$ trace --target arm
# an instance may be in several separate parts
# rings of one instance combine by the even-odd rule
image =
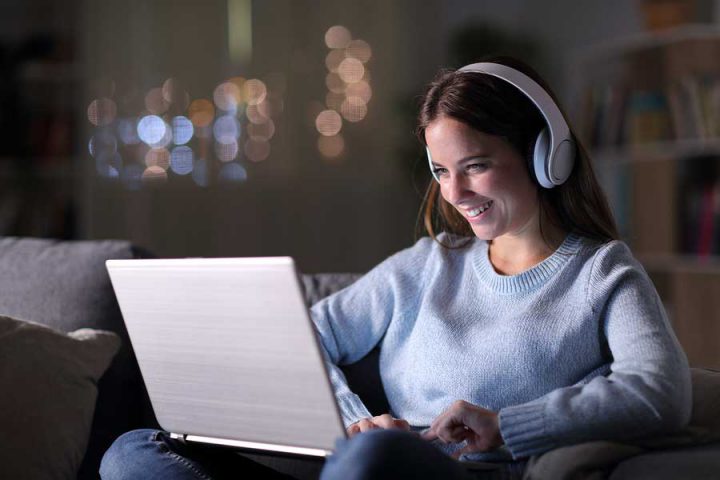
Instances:
[[[417,278],[421,278],[422,265],[413,263],[420,246],[420,241],[416,246],[393,256],[376,267],[349,287],[315,304],[310,311],[316,327],[331,381],[346,428],[361,420],[373,417],[359,397],[351,391],[343,373],[337,366],[354,363],[364,357],[379,343],[396,314],[417,292]],[[416,268],[407,268],[408,264],[413,264]]]
[[[644,436],[679,428],[689,420],[691,396],[689,373],[686,357],[672,331],[659,298],[650,280],[623,243],[611,242],[597,253],[589,277],[587,301],[599,321],[612,357],[611,374],[597,377],[586,384],[557,389],[534,401],[502,409],[499,413],[500,429],[503,438],[515,458],[538,454],[562,445],[601,439],[617,439]]]

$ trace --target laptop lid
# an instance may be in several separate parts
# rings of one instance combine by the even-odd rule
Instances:
[[[109,260],[106,264],[155,414],[162,428],[191,440],[299,454],[323,456],[330,454],[337,439],[346,435],[314,329],[302,293],[293,260],[288,257],[262,258]]]

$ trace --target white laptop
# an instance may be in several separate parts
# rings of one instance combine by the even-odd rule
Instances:
[[[337,439],[346,435],[312,322],[305,304],[293,260],[288,257],[268,258],[109,260],[106,264],[155,414],[162,429],[190,441],[219,444],[247,449],[321,457],[331,454]]]

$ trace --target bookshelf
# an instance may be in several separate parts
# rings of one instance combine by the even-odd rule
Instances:
[[[680,341],[688,355],[691,365],[720,369],[720,28],[704,25],[687,25],[662,32],[642,34],[585,49],[576,56],[573,80],[577,102],[578,133],[591,152],[600,180],[608,195],[622,235],[655,283]]]

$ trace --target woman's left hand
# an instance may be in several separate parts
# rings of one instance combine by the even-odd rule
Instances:
[[[466,453],[490,451],[504,444],[499,428],[498,414],[494,412],[458,399],[449,408],[435,419],[429,429],[422,435],[425,440],[433,440],[438,439],[445,443],[458,443],[466,440],[467,445],[454,453],[453,457],[457,458]]]

